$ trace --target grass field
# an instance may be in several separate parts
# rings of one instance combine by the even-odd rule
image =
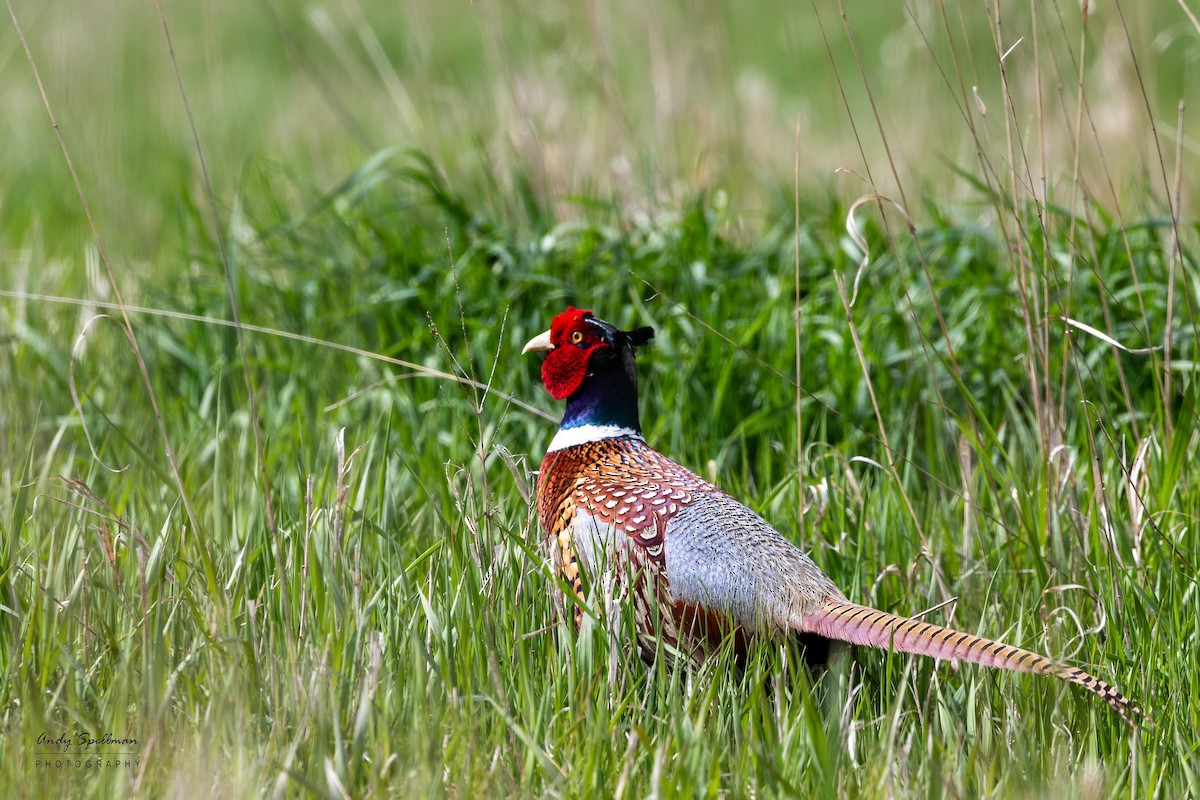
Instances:
[[[954,5],[673,4],[329,3],[79,4],[14,1],[0,35],[0,797],[716,796],[1170,798],[1200,796],[1200,480],[1200,225],[1196,224],[1200,32],[1187,3],[1033,4],[1026,8]],[[659,334],[641,358],[642,417],[648,441],[740,498],[805,548],[852,600],[1002,639],[1088,669],[1137,700],[1155,723],[1134,732],[1093,697],[1054,681],[863,650],[813,685],[791,650],[761,647],[741,674],[723,657],[697,669],[630,658],[603,612],[577,637],[563,620],[529,500],[536,468],[559,413],[520,346],[571,302],[625,327],[651,323]]]

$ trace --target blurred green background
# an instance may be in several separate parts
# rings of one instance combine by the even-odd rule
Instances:
[[[773,212],[772,192],[790,190],[796,160],[804,195],[856,197],[869,191],[867,183],[837,169],[851,169],[886,194],[929,192],[945,203],[974,202],[979,196],[952,168],[976,169],[976,149],[965,114],[979,126],[984,150],[1002,161],[1010,152],[996,50],[1009,51],[1005,63],[1015,110],[1012,134],[1023,138],[1024,157],[1055,191],[1072,180],[1080,6],[1069,2],[1039,4],[1035,25],[1028,4],[1003,4],[998,36],[989,8],[971,3],[844,3],[845,23],[834,3],[629,1],[576,3],[502,2],[215,2],[163,4],[218,200],[228,210],[248,162],[272,160],[314,187],[328,187],[381,147],[396,146],[425,152],[460,185],[486,189],[483,174],[494,174],[504,190],[523,179],[561,208],[571,197],[612,198],[628,210],[671,207],[700,187],[723,188],[743,215]],[[63,0],[12,0],[112,254],[130,262],[179,255],[178,209],[202,198],[196,155],[156,8],[143,2],[76,3]],[[1080,154],[1088,191],[1106,204],[1153,205],[1164,193],[1149,124],[1155,123],[1171,172],[1179,101],[1200,115],[1200,50],[1193,26],[1175,3],[1094,3],[1087,26],[1084,80],[1112,184],[1103,176],[1096,143],[1085,119]],[[10,23],[0,28],[0,243],[7,275],[13,272],[14,251],[33,246],[77,260],[90,238],[65,165],[19,42]],[[1195,174],[1200,141],[1191,133],[1184,141],[1185,175]]]

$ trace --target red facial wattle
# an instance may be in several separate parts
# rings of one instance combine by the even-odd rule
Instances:
[[[547,389],[556,400],[567,399],[579,389],[587,375],[588,361],[594,351],[605,345],[595,344],[584,349],[572,344],[559,345],[548,353],[542,365],[542,379]]]

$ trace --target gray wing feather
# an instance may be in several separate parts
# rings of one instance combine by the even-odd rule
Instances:
[[[806,554],[787,540],[758,515],[726,494],[703,493],[671,519],[665,534],[666,574],[675,600],[720,609],[750,628],[765,623],[781,628],[796,627],[801,618],[824,606],[831,599],[843,599],[843,595]]]

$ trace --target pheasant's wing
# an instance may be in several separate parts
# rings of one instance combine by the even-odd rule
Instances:
[[[593,524],[616,532],[625,542],[615,544],[639,546],[655,562],[662,563],[666,533],[674,518],[701,496],[721,491],[691,471],[648,447],[641,439],[619,438],[598,441],[577,449],[568,456],[581,464],[573,482],[569,504],[588,519],[582,525]]]
[[[675,598],[722,611],[750,629],[765,626],[772,629],[796,628],[795,621],[816,612],[832,599],[844,599],[839,590],[806,554],[786,539],[757,514],[728,495],[716,491],[698,495],[672,519],[666,530],[665,564],[667,577]]]

